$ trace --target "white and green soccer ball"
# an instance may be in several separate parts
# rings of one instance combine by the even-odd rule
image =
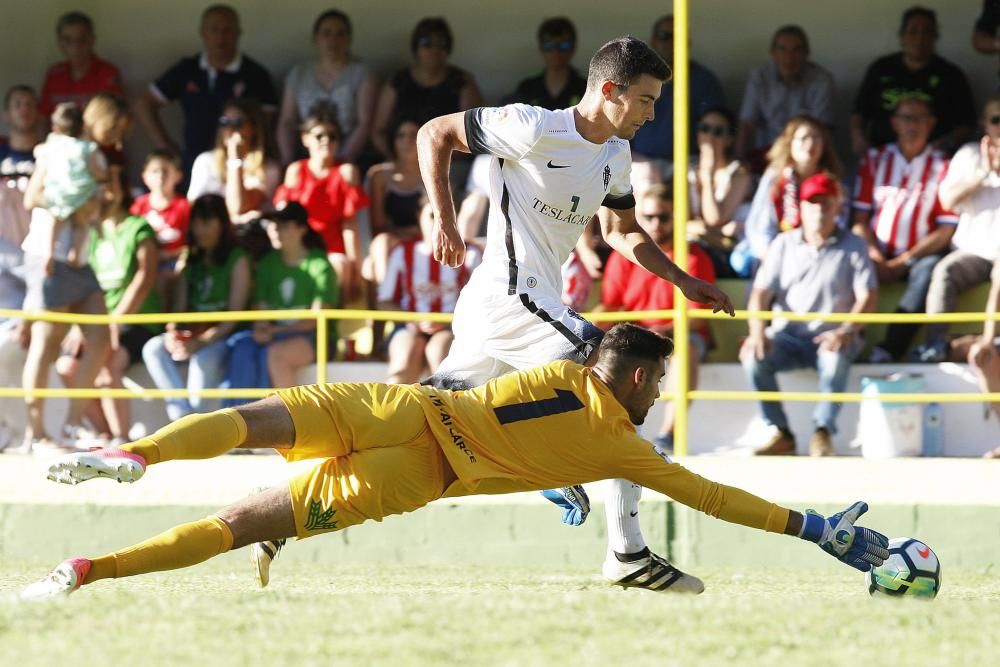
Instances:
[[[888,545],[889,556],[882,565],[871,569],[865,576],[869,593],[873,596],[883,595],[916,597],[931,599],[937,595],[941,587],[941,568],[938,558],[931,548],[921,541],[910,537],[891,538]]]

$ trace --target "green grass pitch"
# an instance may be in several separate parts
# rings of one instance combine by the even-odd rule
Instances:
[[[944,571],[944,589],[936,601],[870,599],[860,575],[844,567],[809,570],[712,569],[695,571],[706,581],[707,593],[694,597],[612,589],[598,580],[596,568],[501,569],[462,564],[429,567],[335,566],[289,561],[275,563],[271,588],[257,591],[245,561],[229,557],[188,570],[96,584],[57,604],[27,604],[10,601],[11,593],[44,574],[53,563],[9,562],[0,565],[0,653],[3,665],[77,667],[89,665],[248,665],[271,667],[282,665],[581,665],[776,665],[799,666],[858,664],[951,666],[997,664],[1000,585],[991,571]]]

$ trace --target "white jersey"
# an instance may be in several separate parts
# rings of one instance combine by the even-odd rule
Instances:
[[[584,228],[602,205],[620,209],[634,208],[635,203],[630,182],[631,160],[629,144],[616,136],[601,145],[587,141],[576,131],[573,108],[553,111],[539,107],[514,104],[502,107],[483,107],[466,111],[465,122],[468,145],[474,154],[486,153],[494,156],[490,170],[490,206],[484,260],[472,279],[480,288],[493,286],[509,295],[530,293],[540,289],[558,296],[562,288],[560,269],[575,246]]]

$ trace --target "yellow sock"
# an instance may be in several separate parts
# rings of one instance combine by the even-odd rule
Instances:
[[[123,445],[120,449],[142,456],[148,466],[165,461],[181,459],[204,459],[216,457],[229,451],[245,441],[247,436],[247,426],[245,420],[235,409],[229,408],[206,414],[194,414],[186,416],[158,430],[148,437]]]
[[[125,577],[148,573],[189,567],[231,550],[233,537],[227,524],[216,516],[210,516],[198,521],[179,525],[145,541],[122,550],[91,560],[91,568],[83,583],[89,584],[100,579]]]

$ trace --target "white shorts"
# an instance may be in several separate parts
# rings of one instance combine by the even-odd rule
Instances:
[[[459,295],[452,326],[455,337],[448,355],[427,383],[441,388],[456,389],[475,387],[511,371],[527,368],[566,358],[583,364],[600,343],[604,332],[562,303],[558,293],[538,291],[528,294],[485,293],[470,283]]]

